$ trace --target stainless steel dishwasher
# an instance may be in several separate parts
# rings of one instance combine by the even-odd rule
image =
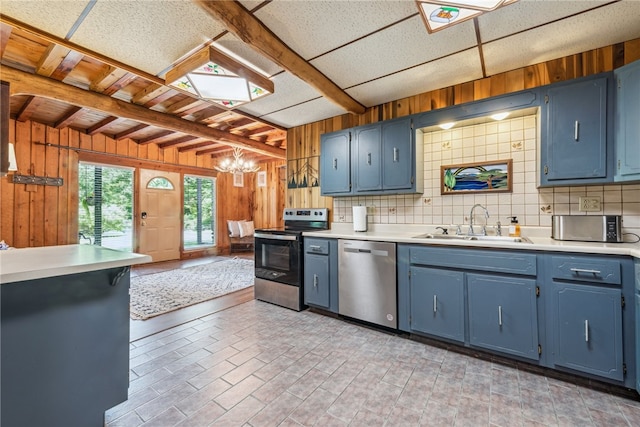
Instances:
[[[350,240],[338,240],[339,256],[338,280],[339,296],[339,314],[391,328],[397,328],[396,253],[396,243]]]

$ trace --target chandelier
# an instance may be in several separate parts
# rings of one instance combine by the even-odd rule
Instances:
[[[217,171],[229,173],[249,173],[258,171],[260,168],[251,161],[245,161],[243,158],[243,154],[240,148],[235,147],[233,150],[233,159],[225,158],[219,165],[214,167]]]

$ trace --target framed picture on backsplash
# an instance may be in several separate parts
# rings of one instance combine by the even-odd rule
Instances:
[[[453,165],[445,165],[441,166],[441,194],[444,195],[477,193],[490,192],[512,192],[512,159],[477,162]]]

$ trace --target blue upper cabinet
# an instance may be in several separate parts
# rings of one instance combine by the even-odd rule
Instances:
[[[411,120],[407,119],[389,121],[382,124],[383,181],[383,189],[388,190],[411,189],[415,183],[416,175],[416,157],[418,157],[413,149],[414,143]]]
[[[354,184],[356,193],[369,191],[382,190],[382,131],[380,123],[370,125],[356,128],[353,130],[354,142],[352,149],[354,164]]]
[[[422,193],[423,178],[420,173],[422,165],[422,144],[416,144],[413,131],[411,118],[407,117],[357,127],[321,136],[321,195],[338,196],[377,194]]]
[[[610,86],[613,80],[610,72],[552,85],[543,90],[544,100],[542,110],[541,151],[541,186],[606,183],[613,181],[613,144],[606,143],[612,139],[613,122],[611,118],[612,93]]]
[[[351,193],[351,169],[350,146],[350,139],[351,135],[349,130],[335,132],[321,135],[321,155],[320,168],[321,194],[330,196],[347,195]]]
[[[617,69],[614,72],[616,82],[615,97],[615,123],[614,136],[617,160],[616,167],[615,181],[635,181],[640,180],[640,60]]]

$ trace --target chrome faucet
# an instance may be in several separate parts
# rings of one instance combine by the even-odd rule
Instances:
[[[489,214],[488,209],[480,204],[475,204],[471,209],[469,217],[469,226],[468,235],[475,235],[475,233],[473,227],[473,217],[475,208],[478,207],[484,209],[486,218],[488,219],[490,215]],[[481,235],[486,235],[486,225],[484,225],[482,231]]]

